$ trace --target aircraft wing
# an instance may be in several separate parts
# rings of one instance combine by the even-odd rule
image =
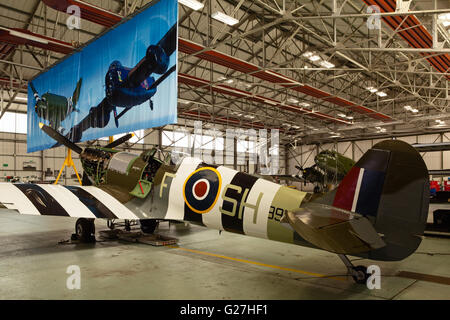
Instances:
[[[161,73],[157,69],[153,69],[153,63],[151,62],[154,58],[149,58],[147,53],[145,57],[140,60],[135,67],[131,69],[127,76],[126,80],[122,84],[122,86],[132,88],[137,86],[141,83],[153,73],[155,72],[159,74]],[[162,48],[167,56],[168,58],[175,51],[177,43],[177,29],[175,23],[164,36],[156,45]]]
[[[293,212],[289,212],[283,217],[282,222],[288,222],[297,233],[307,241],[320,248],[328,251],[340,254],[355,254],[369,251],[383,247],[386,245],[383,240],[366,217],[348,211],[324,204],[313,203],[309,203]]]
[[[0,183],[0,207],[16,211],[21,214],[38,215],[67,216],[81,218],[97,218],[120,219],[140,219],[135,214],[111,195],[99,188],[92,186],[67,186],[48,184],[22,184]]]
[[[165,53],[169,56],[175,51],[177,43],[177,28],[175,23],[158,43],[158,45],[164,49]]]

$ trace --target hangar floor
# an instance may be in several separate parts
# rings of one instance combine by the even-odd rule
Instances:
[[[450,299],[450,239],[440,238],[425,238],[417,252],[402,262],[378,263],[382,271],[381,289],[370,290],[363,285],[356,284],[347,276],[344,266],[337,256],[327,252],[232,234],[224,232],[220,235],[216,231],[194,226],[181,228],[162,223],[158,232],[179,238],[179,247],[155,247],[143,244],[135,244],[118,241],[98,242],[94,244],[58,244],[58,241],[69,238],[76,220],[71,218],[26,216],[21,216],[2,209],[0,213],[0,299]],[[68,265],[78,265],[81,270],[81,290],[68,290],[66,286]],[[96,221],[97,230],[107,229],[105,222]],[[374,262],[363,260],[354,263],[368,266]]]

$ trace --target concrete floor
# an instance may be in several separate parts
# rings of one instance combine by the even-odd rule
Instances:
[[[346,274],[344,266],[336,255],[323,251],[232,234],[224,232],[220,235],[216,231],[194,226],[181,228],[162,223],[158,232],[179,238],[179,247],[156,247],[119,241],[98,242],[94,244],[57,244],[61,240],[68,239],[73,230],[76,219],[44,216],[24,216],[0,209],[0,299],[450,299],[450,285],[395,276],[400,270],[450,278],[450,239],[436,238],[425,238],[417,252],[402,262],[381,263],[365,260],[357,262],[364,265],[379,264],[382,273],[381,290],[369,290],[366,286],[355,284]],[[68,290],[65,282],[69,276],[66,272],[69,265],[78,265],[81,270],[81,290]],[[107,229],[104,221],[96,221],[97,230]],[[332,276],[337,278],[322,277],[323,275]]]

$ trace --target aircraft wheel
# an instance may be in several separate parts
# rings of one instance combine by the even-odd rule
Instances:
[[[77,220],[75,228],[76,233],[77,237],[81,242],[86,243],[90,243],[95,242],[95,228],[94,219],[91,219],[81,218]]]
[[[115,224],[113,220],[108,219],[107,222],[107,226],[110,230],[114,230],[115,228]]]
[[[153,234],[155,230],[159,223],[158,220],[152,219],[141,219],[140,221],[139,219],[140,225],[140,227],[143,233],[152,234]]]
[[[368,277],[367,271],[367,267],[363,266],[360,265],[353,268],[352,277],[356,283],[361,284],[366,284]]]

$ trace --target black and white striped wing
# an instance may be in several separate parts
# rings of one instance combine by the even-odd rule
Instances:
[[[91,218],[126,219],[139,219],[134,213],[112,196],[99,188],[92,186],[68,186],[45,184],[22,184],[0,183],[0,203],[5,208],[18,211],[20,214],[61,216]]]

